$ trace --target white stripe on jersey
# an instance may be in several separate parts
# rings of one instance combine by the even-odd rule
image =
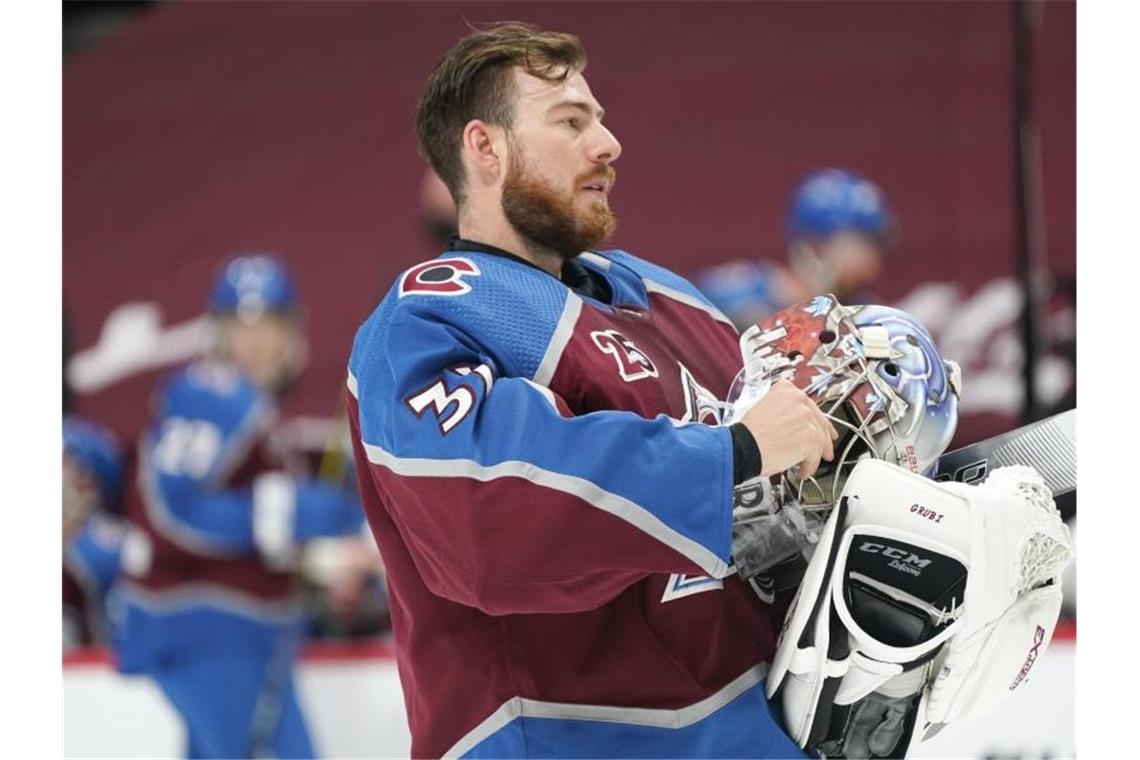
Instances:
[[[714,306],[703,302],[694,296],[674,289],[644,277],[642,277],[647,292],[656,293],[694,308],[704,311],[715,319],[735,328],[731,320]]]
[[[761,682],[767,676],[768,663],[760,663],[746,671],[720,690],[704,699],[677,710],[547,702],[518,697],[511,698],[461,739],[442,756],[449,758],[461,756],[514,720],[522,717],[603,722],[671,729],[680,729],[703,720]]]
[[[591,505],[623,520],[677,551],[694,562],[708,575],[715,578],[723,578],[735,570],[700,543],[674,530],[647,509],[624,497],[606,490],[586,479],[545,469],[528,462],[509,460],[492,465],[484,465],[469,459],[457,458],[451,459],[409,458],[399,457],[375,445],[362,441],[369,461],[405,477],[440,477],[469,478],[483,482],[504,478],[520,478],[540,486],[578,497]]]
[[[567,299],[562,312],[540,364],[533,378],[534,382],[548,387],[554,375],[562,355],[572,335],[583,305],[582,298],[572,292],[568,292]]]

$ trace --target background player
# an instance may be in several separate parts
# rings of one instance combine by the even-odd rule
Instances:
[[[63,423],[63,649],[106,643],[108,639],[106,604],[109,592],[118,574],[126,527],[120,516],[124,465],[122,450],[112,433],[97,425],[77,417],[65,417]]]
[[[341,488],[297,474],[267,439],[274,417],[274,394],[286,387],[302,368],[305,352],[296,295],[291,278],[279,260],[267,255],[237,256],[222,268],[209,298],[215,338],[209,355],[162,381],[153,398],[154,420],[140,442],[138,490],[129,515],[148,545],[126,564],[125,623],[118,651],[121,670],[151,675],[186,723],[190,757],[246,757],[270,753],[278,757],[312,757],[314,752],[295,693],[293,665],[299,618],[294,590],[299,544],[313,537],[348,534],[360,529],[361,515],[355,496]]]
[[[885,256],[897,233],[895,222],[882,191],[872,182],[852,171],[832,168],[813,173],[803,180],[793,193],[786,222],[788,245],[786,267],[764,260],[738,260],[710,268],[696,276],[695,282],[702,292],[742,329],[778,310],[821,294],[832,293],[843,303],[868,303],[875,300],[868,291],[880,274]]]

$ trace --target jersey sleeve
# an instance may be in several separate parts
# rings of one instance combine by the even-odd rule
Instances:
[[[160,528],[178,543],[203,554],[222,555],[247,554],[255,551],[274,556],[287,552],[297,543],[317,537],[347,535],[358,530],[363,519],[358,500],[349,492],[322,482],[271,471],[256,476],[251,485],[234,488],[218,488],[204,482],[158,475],[157,493],[151,497],[162,517]]]
[[[730,431],[660,416],[649,420],[631,412],[603,411],[574,416],[563,398],[528,378],[503,376],[491,353],[461,328],[410,308],[394,313],[366,361],[353,362],[349,383],[357,407],[353,422],[362,487],[382,495],[421,576],[432,593],[495,614],[580,611],[600,606],[650,573],[729,574],[732,457]]]

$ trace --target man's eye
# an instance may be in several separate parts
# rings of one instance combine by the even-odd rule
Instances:
[[[581,123],[579,118],[575,117],[569,117],[561,121],[566,124],[576,131],[581,130]]]

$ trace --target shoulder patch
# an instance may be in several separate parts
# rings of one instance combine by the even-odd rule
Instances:
[[[470,292],[471,287],[463,278],[468,277],[476,277],[481,274],[480,270],[471,260],[461,257],[434,259],[411,268],[399,279],[399,298],[412,294],[446,296],[457,296]]]

